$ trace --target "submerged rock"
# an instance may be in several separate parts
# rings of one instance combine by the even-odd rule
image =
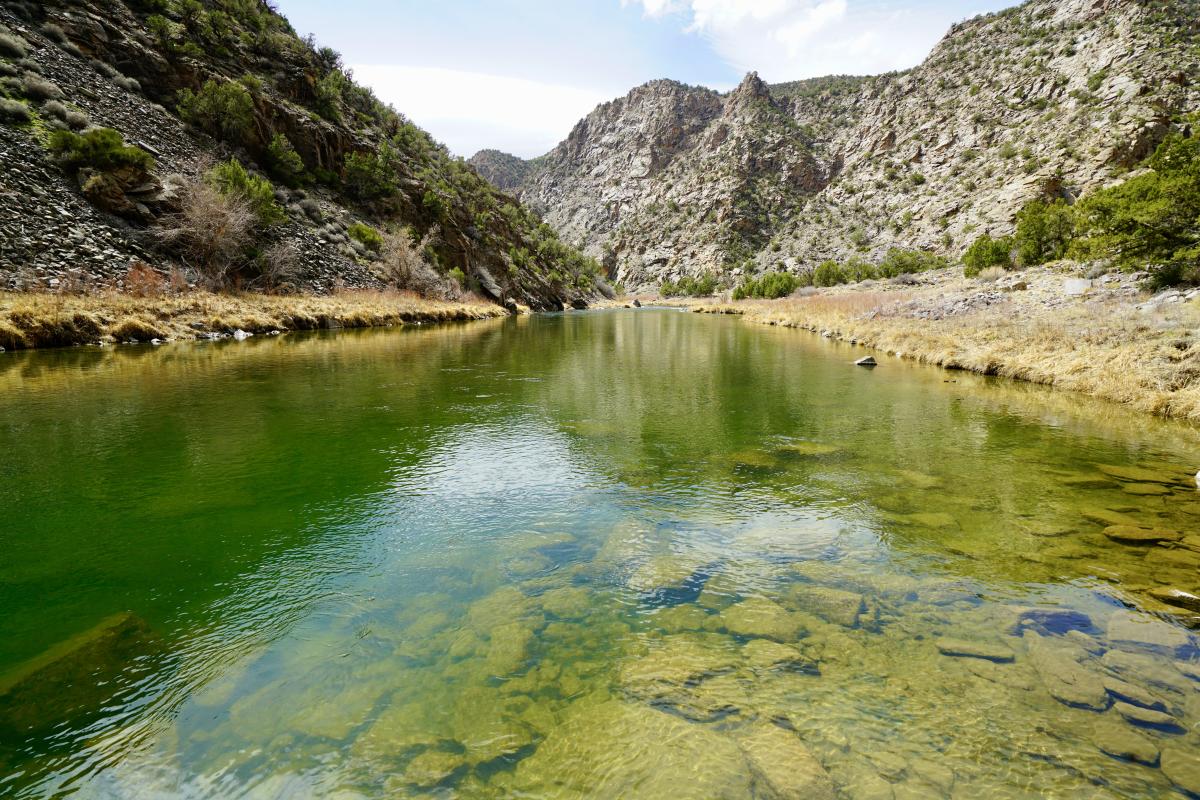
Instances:
[[[0,736],[19,736],[48,730],[63,721],[99,711],[118,688],[120,677],[131,664],[157,646],[157,640],[145,621],[131,613],[121,613],[107,618],[88,630],[69,638],[0,677]]]
[[[1141,483],[1156,483],[1168,485],[1180,485],[1180,480],[1174,474],[1146,468],[1114,465],[1102,465],[1096,465],[1100,472],[1123,481]]]
[[[842,450],[839,446],[808,441],[791,441],[778,448],[776,452],[783,456],[802,457],[816,457],[835,454]]]
[[[1072,645],[1063,645],[1053,640],[1031,632],[1025,635],[1031,663],[1048,692],[1058,701],[1068,706],[1098,711],[1108,709],[1110,699],[1103,682],[1103,676],[1081,664],[1080,660],[1086,656],[1085,651]]]
[[[1186,749],[1177,745],[1163,748],[1161,760],[1161,768],[1164,775],[1178,788],[1193,795],[1200,795],[1200,754],[1194,749]]]
[[[1148,594],[1157,600],[1187,610],[1200,612],[1200,596],[1179,589],[1167,587],[1157,587],[1149,590]]]
[[[1164,701],[1142,687],[1114,677],[1105,677],[1104,682],[1105,690],[1117,700],[1148,709],[1159,711],[1166,711],[1166,705]]]
[[[1182,539],[1182,534],[1178,531],[1129,525],[1111,525],[1104,530],[1104,535],[1110,539],[1124,544],[1145,545],[1152,545],[1164,542],[1174,542]]]
[[[758,637],[783,642],[792,642],[798,640],[807,632],[801,617],[789,611],[779,604],[764,598],[751,598],[732,605],[723,612],[720,619],[725,630],[732,634],[750,638]]]
[[[1194,688],[1190,680],[1170,664],[1164,663],[1161,659],[1147,655],[1110,649],[1100,660],[1101,665],[1116,675],[1131,683],[1148,686],[1170,692],[1186,693]]]
[[[866,613],[866,602],[861,594],[826,587],[798,585],[792,588],[792,598],[800,607],[830,622],[854,629],[859,626],[861,616]]]
[[[631,590],[644,594],[652,594],[665,591],[682,589],[685,583],[705,565],[701,558],[673,555],[655,556],[637,567],[625,583]]]
[[[754,639],[745,645],[744,650],[747,666],[757,670],[789,670],[817,674],[818,668],[817,663],[798,648],[765,639]]]
[[[1046,634],[1066,634],[1071,631],[1083,631],[1090,630],[1093,624],[1090,616],[1083,612],[1071,609],[1051,607],[1029,606],[1018,606],[1005,609],[1016,617],[1009,631],[1017,634],[1024,626],[1031,626]]]
[[[1092,741],[1100,751],[1115,758],[1133,761],[1151,766],[1157,765],[1159,761],[1159,749],[1155,743],[1147,737],[1132,730],[1128,726],[1106,722],[1095,727],[1092,731]]]
[[[1110,618],[1107,631],[1108,638],[1114,645],[1128,649],[1142,650],[1164,654],[1176,654],[1186,650],[1191,644],[1191,637],[1183,630],[1171,624],[1146,615],[1128,611],[1119,611]]]
[[[410,761],[403,774],[404,782],[422,789],[430,789],[448,781],[457,772],[469,766],[462,755],[440,750],[429,750],[416,756]]]
[[[757,723],[750,730],[739,735],[738,741],[756,779],[756,788],[763,787],[755,796],[785,800],[833,800],[835,796],[834,786],[829,774],[796,734],[769,723]]]
[[[599,697],[578,702],[564,721],[530,756],[519,763],[513,780],[514,794],[528,790],[527,796],[550,796],[567,800],[602,797],[615,798],[670,798],[674,800],[711,800],[715,798],[741,798],[754,796],[751,765],[736,742],[712,727],[697,724],[646,706]]]
[[[1182,727],[1174,717],[1164,712],[1146,708],[1122,702],[1118,702],[1113,705],[1113,710],[1130,723],[1138,726],[1155,728],[1170,732],[1178,733],[1183,731]]]
[[[935,644],[941,654],[956,657],[974,658],[999,663],[1013,662],[1015,655],[1011,649],[1003,645],[969,641],[950,638],[939,638]]]

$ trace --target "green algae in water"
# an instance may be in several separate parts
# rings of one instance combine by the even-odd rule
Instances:
[[[1151,797],[1198,789],[1200,678],[1191,599],[1200,589],[1200,500],[1194,484],[1194,431],[1034,388],[892,362],[873,372],[852,369],[855,352],[808,335],[669,311],[541,317],[421,330],[302,336],[232,345],[33,353],[0,357],[0,547],[0,674],[28,676],[47,652],[116,614],[131,614],[153,634],[117,677],[97,654],[103,700],[82,693],[62,722],[0,738],[0,795],[20,797],[700,797]],[[9,693],[0,702],[10,719],[30,705]]]

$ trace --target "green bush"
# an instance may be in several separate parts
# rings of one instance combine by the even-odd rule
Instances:
[[[914,274],[942,268],[949,266],[949,262],[943,257],[923,251],[898,248],[890,248],[878,267],[879,277],[892,278],[907,274]]]
[[[207,173],[206,180],[225,197],[238,198],[246,202],[252,210],[261,226],[270,226],[284,221],[287,217],[274,198],[274,190],[269,180],[260,176],[249,173],[238,160],[232,158],[231,161],[219,163]]]
[[[1073,245],[1071,254],[1083,258],[1109,258],[1127,269],[1150,267],[1152,288],[1188,283],[1200,283],[1200,138],[1173,134],[1163,142],[1149,160],[1150,171],[1111,188],[1098,191],[1083,199],[1075,209],[1080,238]]]
[[[344,163],[344,179],[346,190],[353,196],[362,200],[376,200],[396,193],[397,155],[395,149],[385,142],[376,153],[351,153],[346,156]]]
[[[381,251],[384,243],[384,239],[381,233],[371,226],[361,223],[353,223],[348,230],[348,234],[351,238],[360,243],[369,250],[377,253]]]
[[[819,287],[829,287],[843,284],[848,282],[847,276],[840,265],[836,261],[828,260],[817,266],[813,273],[813,285]]]
[[[55,131],[50,137],[49,146],[60,164],[69,171],[75,172],[86,167],[106,171],[127,167],[134,167],[148,171],[154,168],[154,159],[150,154],[136,147],[125,145],[122,135],[118,131],[108,128],[98,128],[77,134],[64,130]]]
[[[251,93],[242,83],[209,79],[197,93],[185,88],[178,94],[178,112],[184,120],[201,128],[223,141],[235,144],[242,143],[253,128],[255,107]]]
[[[1017,215],[1017,225],[1014,241],[1018,265],[1023,267],[1036,266],[1060,259],[1065,256],[1074,234],[1074,216],[1072,210],[1063,200],[1046,201],[1036,200],[1027,204]]]
[[[991,267],[1011,268],[1014,242],[1012,237],[1007,236],[996,239],[988,234],[984,234],[975,241],[962,257],[962,262],[964,266],[964,276],[969,277],[976,277],[984,270]]]
[[[735,291],[733,296],[735,300],[750,298],[775,299],[789,295],[799,287],[801,282],[799,278],[789,273],[779,272],[768,272],[757,278],[747,278]]]
[[[681,296],[698,297],[705,297],[713,295],[719,286],[716,277],[710,273],[706,273],[698,277],[685,276],[676,282],[666,281],[660,285],[660,295],[664,297],[677,297]]]
[[[272,175],[287,186],[294,188],[304,183],[306,176],[306,169],[303,161],[288,138],[282,134],[275,134],[268,147],[267,160],[270,171]]]
[[[842,267],[842,271],[848,282],[857,282],[879,278],[879,272],[878,267],[863,259],[858,257],[852,257],[846,261]]]

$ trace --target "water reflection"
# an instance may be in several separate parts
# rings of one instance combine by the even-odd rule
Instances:
[[[1200,739],[1193,610],[1164,590],[1195,591],[1200,547],[1193,534],[1200,504],[1187,481],[1193,433],[1036,390],[896,363],[874,372],[849,369],[851,351],[799,334],[668,312],[568,315],[427,330],[312,336],[234,346],[30,355],[0,367],[0,442],[19,481],[0,487],[0,512],[14,523],[0,538],[11,558],[0,570],[0,660],[15,667],[113,614],[132,613],[152,639],[115,681],[113,694],[49,730],[0,736],[0,792],[20,796],[416,796],[929,797],[1156,796],[1189,783]],[[116,651],[95,645],[81,661],[94,667]]]

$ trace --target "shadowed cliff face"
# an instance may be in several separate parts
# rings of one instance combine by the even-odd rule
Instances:
[[[44,288],[62,281],[110,285],[119,282],[135,258],[167,269],[169,258],[154,250],[154,227],[171,206],[141,208],[132,227],[91,204],[51,159],[44,142],[46,128],[60,124],[40,97],[23,91],[31,79],[48,83],[55,98],[89,125],[111,128],[155,157],[155,183],[177,174],[195,176],[212,163],[236,157],[249,168],[270,176],[288,218],[273,229],[273,238],[294,245],[298,262],[292,281],[296,288],[312,291],[383,285],[378,255],[347,233],[356,222],[380,229],[408,227],[416,240],[430,234],[428,254],[441,274],[460,269],[471,287],[499,302],[550,310],[584,303],[595,294],[595,265],[561,242],[534,214],[490,185],[421,130],[352,81],[336,53],[300,39],[284,19],[261,3],[186,4],[52,1],[38,4],[13,3],[0,8],[0,32],[18,47],[0,58],[7,77],[5,92],[22,102],[31,121],[7,118],[0,126],[0,164],[5,167],[2,188],[15,212],[0,222],[0,279],[13,288]],[[246,94],[245,111],[222,106],[204,119],[181,120],[181,93],[203,94],[209,83]],[[293,151],[300,173],[281,177],[279,141]]]
[[[730,95],[658,80],[595,110],[558,147],[534,166],[516,194],[537,209],[567,238],[603,260],[611,275],[632,287],[712,271],[723,273],[809,267],[829,258],[878,258],[892,246],[927,249],[956,257],[981,233],[1006,234],[1024,203],[1043,196],[1076,196],[1119,179],[1149,153],[1197,102],[1195,45],[1198,15],[1195,3],[1118,0],[1054,2],[1032,0],[1018,7],[957,24],[921,65],[907,72],[862,78],[840,76],[768,86],[752,74]]]

